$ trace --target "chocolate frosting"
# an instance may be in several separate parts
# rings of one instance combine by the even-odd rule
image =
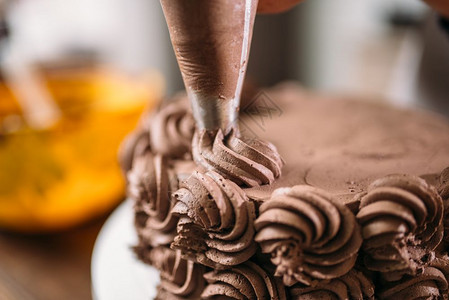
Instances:
[[[341,199],[342,204],[353,200],[355,194],[365,191],[368,185],[376,179],[390,174],[401,173],[419,176],[426,174],[439,174],[449,163],[449,122],[439,115],[421,111],[413,111],[395,108],[379,102],[365,101],[307,92],[296,84],[286,83],[264,91],[265,97],[257,98],[253,104],[275,113],[253,117],[242,113],[242,131],[245,125],[258,138],[269,141],[275,145],[286,163],[282,170],[282,175],[272,184],[245,190],[249,198],[267,199],[275,188],[305,184],[321,188]]]
[[[171,201],[171,193],[178,188],[178,178],[168,163],[167,159],[160,155],[153,155],[149,150],[145,154],[136,158],[132,169],[128,174],[128,195],[135,201],[136,220],[138,235],[142,237],[149,244],[154,247],[160,245],[167,245],[171,243],[176,232],[177,217],[172,215],[170,211],[173,205],[173,201]]]
[[[321,280],[337,278],[345,274],[354,266],[362,240],[359,227],[353,214],[348,208],[338,202],[325,192],[319,189],[303,185],[290,188],[281,188],[274,191],[270,200],[262,204],[260,208],[260,214],[255,223],[257,233],[255,239],[265,253],[271,253],[273,262],[276,266],[276,276],[282,276],[285,285],[291,286],[297,282],[307,285],[316,285]]]
[[[444,229],[445,235],[444,233],[444,238],[447,244],[449,241],[449,167],[442,171],[439,177],[439,182],[438,191],[443,201],[444,209],[444,214],[443,221]]]
[[[294,285],[289,289],[290,293],[291,299],[305,300],[309,299],[347,300],[345,299],[354,300],[362,300],[374,299],[374,286],[371,280],[367,278],[367,276],[360,271],[353,269],[343,276],[333,279],[328,282],[322,282],[314,287],[311,287],[299,284]]]
[[[449,258],[445,256],[443,257],[438,257],[428,266],[423,269],[422,273],[415,276],[406,276],[400,281],[383,285],[385,287],[382,292],[379,293],[379,299],[391,300],[406,299],[448,299],[449,265]]]
[[[449,200],[449,167],[442,171],[439,177],[439,186],[438,191],[444,202]]]
[[[240,185],[251,186],[258,186],[264,184],[270,184],[280,175],[283,162],[276,148],[273,144],[256,139],[250,139],[239,136],[238,132],[234,129],[225,137],[222,131],[212,132],[203,130],[195,132],[192,147],[193,157],[196,163],[208,170],[212,170],[218,172],[224,177],[233,181]]]
[[[443,203],[435,188],[427,184],[423,179],[408,175],[390,175],[375,181],[369,186],[366,195],[362,197],[359,211],[357,218],[361,224],[364,241],[363,247],[366,253],[364,260],[367,268],[374,271],[382,272],[383,277],[387,280],[398,280],[405,274],[413,275],[421,271],[422,267],[431,262],[434,256],[434,250],[441,242],[443,235],[442,217],[443,213]]]
[[[203,276],[205,270],[203,266],[196,264],[191,261],[184,260],[181,256],[180,252],[164,247],[157,247],[151,251],[151,259],[153,266],[160,270],[161,281],[158,290],[158,294],[156,299],[198,299],[201,292],[205,284]]]
[[[154,152],[170,157],[176,158],[180,158],[187,154],[189,154],[191,149],[191,142],[194,130],[194,122],[187,99],[185,97],[181,97],[176,101],[164,106],[151,118],[150,125],[150,130],[151,134],[150,139],[152,148]]]
[[[173,247],[181,249],[181,258],[189,258],[218,269],[209,274],[224,274],[245,265],[248,258],[266,268],[277,269],[266,271],[268,277],[278,275],[289,284],[294,284],[290,291],[301,299],[336,298],[361,299],[360,294],[369,299],[373,293],[360,274],[355,276],[353,267],[357,252],[361,253],[355,267],[365,270],[365,263],[376,284],[378,297],[403,299],[417,297],[443,299],[447,296],[447,272],[442,261],[447,263],[448,258],[440,255],[446,245],[441,244],[443,204],[447,215],[447,170],[440,173],[443,166],[449,166],[449,124],[435,115],[399,110],[386,106],[349,100],[332,101],[306,93],[296,87],[286,86],[269,90],[269,96],[282,111],[282,118],[265,117],[263,127],[253,126],[255,136],[272,141],[287,162],[280,177],[268,184],[263,184],[261,179],[270,177],[256,165],[235,159],[240,153],[230,141],[236,139],[251,144],[236,134],[221,135],[216,143],[218,133],[201,133],[196,136],[192,149],[206,149],[206,152],[196,151],[201,163],[191,182],[186,182],[176,208],[168,207],[178,215],[177,232],[171,231],[171,238],[176,237]],[[204,297],[225,297],[248,298],[247,286],[255,287],[241,275],[225,275],[226,280],[211,279]],[[141,259],[154,264],[155,256],[150,253],[160,244],[153,241],[160,233],[148,234],[149,211],[138,202],[136,206],[136,225],[141,240],[135,250]],[[142,165],[136,174],[146,173],[140,184],[133,183],[137,195],[150,194],[157,186],[154,162],[137,162]],[[258,214],[258,205],[262,205],[254,228],[257,233],[254,238],[264,252],[272,254],[272,267],[266,254],[252,252],[247,240],[242,238],[252,228],[252,220],[243,225],[239,224],[237,214],[249,216],[252,208]],[[175,174],[179,181],[182,172],[172,159],[166,159],[168,178]],[[183,299],[189,296],[176,296],[160,286],[159,299]],[[353,214],[358,214],[364,237],[364,251],[359,249],[362,234]],[[244,227],[242,233],[227,241],[221,237]],[[428,183],[417,177],[401,175],[390,176],[374,182],[378,178],[397,172],[423,177]],[[142,135],[144,141],[141,153],[149,152],[148,136]],[[233,203],[252,203],[236,210]],[[149,196],[140,196],[142,203],[150,203]],[[241,121],[251,125],[248,116],[242,115]],[[275,169],[269,164],[262,164],[273,174]],[[229,278],[237,278],[236,285],[228,284]],[[244,249],[236,252],[227,252],[222,249]],[[132,155],[135,164],[141,154]],[[220,182],[218,173],[223,177],[225,186]],[[192,174],[189,166],[184,173]],[[250,153],[247,157],[257,161]]]
[[[174,214],[181,216],[178,226],[177,235],[172,245],[173,248],[180,249],[186,257],[189,257],[203,264],[217,268],[222,268],[239,264],[247,260],[255,253],[254,230],[253,222],[255,218],[254,204],[248,200],[241,188],[231,181],[224,178],[217,173],[212,171],[205,173],[195,171],[188,179],[180,184],[180,189],[173,195],[177,201],[173,209]]]
[[[154,248],[144,239],[143,239],[140,233],[142,227],[136,224],[136,228],[138,233],[138,244],[133,246],[132,249],[137,258],[138,259],[147,264],[151,265],[152,263],[150,256],[151,252]]]
[[[149,132],[142,127],[138,127],[137,129],[132,132],[128,135],[126,137],[121,144],[119,149],[118,156],[121,169],[124,175],[125,175],[131,170],[133,163],[134,158],[142,155],[150,149]]]
[[[244,263],[225,270],[220,270],[207,273],[204,276],[208,283],[201,296],[202,299],[264,299],[281,300],[286,299],[285,289],[280,281],[272,276],[263,269],[251,261],[248,261]]]

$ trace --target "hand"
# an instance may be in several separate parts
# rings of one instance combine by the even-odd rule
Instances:
[[[449,1],[447,0],[424,0],[424,1],[439,13],[445,16],[445,17],[449,17]]]
[[[291,8],[304,0],[259,0],[258,13],[279,13],[287,10]],[[449,17],[449,0],[423,0],[425,2],[438,12],[444,16]]]
[[[303,1],[304,0],[259,0],[258,8],[257,12],[260,13],[278,13],[283,12],[291,8],[297,4]],[[444,2],[449,0],[430,0],[433,1],[437,1]]]

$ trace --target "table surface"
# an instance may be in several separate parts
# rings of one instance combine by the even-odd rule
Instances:
[[[0,232],[0,299],[16,300],[51,300],[72,300],[92,299],[90,269],[91,255],[97,235],[106,219],[105,217],[72,230],[60,233],[48,235],[22,235],[4,232]]]

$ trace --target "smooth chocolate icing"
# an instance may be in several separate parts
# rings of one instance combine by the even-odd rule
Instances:
[[[180,189],[173,195],[177,202],[172,211],[175,215],[179,215],[182,219],[178,224],[178,232],[171,247],[181,250],[184,255],[201,263],[216,268],[224,268],[245,262],[256,252],[256,246],[254,240],[254,225],[255,213],[254,204],[248,200],[241,188],[231,181],[224,178],[217,173],[212,171],[205,173],[195,171],[188,179],[180,184]],[[196,244],[191,242],[197,240]]]
[[[244,190],[248,197],[259,200],[268,199],[275,188],[305,184],[321,188],[336,196],[344,203],[352,202],[356,194],[364,191],[371,182],[386,175],[399,173],[420,176],[424,174],[439,174],[449,163],[449,123],[439,115],[423,112],[398,109],[381,103],[326,96],[308,93],[294,84],[283,84],[265,92],[266,96],[275,104],[255,101],[267,111],[277,106],[282,116],[266,114],[256,118],[246,117],[242,119],[254,135],[263,140],[269,141],[274,144],[285,162],[281,175],[273,184]]]
[[[368,269],[381,272],[384,279],[393,281],[398,280],[405,274],[415,275],[421,268],[430,263],[435,255],[434,251],[441,241],[443,236],[442,218],[443,214],[443,203],[435,188],[427,184],[423,179],[408,175],[391,175],[375,181],[369,186],[366,195],[362,197],[359,211],[357,218],[361,225],[364,240],[365,260],[365,265]]]
[[[275,278],[259,266],[253,262],[249,261],[225,270],[220,270],[207,273],[204,276],[208,283],[202,294],[202,299],[277,299],[282,300],[286,299],[285,289],[280,281]]]
[[[318,281],[331,279],[339,277],[351,270],[355,263],[362,240],[359,227],[354,216],[350,210],[335,200],[327,193],[319,189],[303,185],[290,188],[281,188],[274,191],[270,200],[262,204],[259,211],[260,215],[255,222],[257,233],[255,239],[265,253],[271,253],[272,263],[277,266],[275,275],[283,277],[284,284],[290,286],[298,282],[308,285],[316,285]]]
[[[240,136],[236,130],[232,130],[226,137],[220,129],[215,133],[203,130],[195,133],[192,147],[193,157],[196,163],[208,170],[212,170],[233,181],[240,185],[250,186],[257,186],[265,184],[271,184],[276,178],[280,176],[283,162],[276,148],[273,144],[256,139],[250,139]]]
[[[347,273],[340,277],[324,282],[320,283],[314,287],[297,284],[293,286],[289,289],[290,295],[292,300],[309,300],[313,299],[328,300],[362,300],[374,299],[374,286],[371,280],[364,274],[356,269],[352,269]]]
[[[189,105],[185,98],[180,98],[177,101],[162,107],[159,112],[154,115],[149,123],[151,135],[150,136],[150,140],[153,151],[162,155],[175,158],[182,158],[185,154],[190,155],[191,149],[191,142],[194,130],[194,121],[190,111]]]

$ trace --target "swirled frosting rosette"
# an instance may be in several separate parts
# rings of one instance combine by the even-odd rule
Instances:
[[[226,137],[220,129],[216,132],[202,131],[196,131],[193,138],[192,145],[192,151],[193,157],[196,163],[208,170],[214,171],[238,184],[252,187],[272,183],[276,178],[280,176],[283,162],[276,148],[273,144],[259,140],[242,138],[234,128]]]
[[[444,209],[444,215],[443,219],[444,229],[445,235],[444,233],[444,238],[446,242],[449,242],[449,168],[446,168],[446,169],[442,171],[439,177],[439,184],[438,191],[443,201]]]
[[[131,169],[133,164],[134,158],[143,155],[145,152],[150,150],[149,132],[143,128],[139,127],[129,134],[126,137],[121,144],[119,150],[118,156],[120,165],[122,172],[126,175]]]
[[[449,167],[442,171],[439,177],[439,186],[438,191],[443,200],[449,200]]]
[[[177,202],[172,212],[180,216],[177,229],[177,235],[172,245],[175,249],[180,249],[185,256],[205,265],[217,268],[222,268],[239,264],[247,260],[255,253],[256,247],[254,240],[254,229],[253,222],[255,218],[254,204],[248,200],[241,188],[231,181],[224,178],[214,171],[203,173],[195,171],[188,179],[180,184],[180,188],[174,195]]]
[[[203,277],[205,271],[204,267],[191,261],[186,260],[182,258],[180,252],[164,247],[157,247],[152,250],[150,255],[153,266],[157,268],[160,272],[161,281],[158,288],[158,294],[156,299],[198,299],[205,285],[205,281]]]
[[[442,257],[438,257],[434,260],[428,266],[424,267],[421,273],[414,276],[406,275],[399,281],[386,283],[380,286],[384,286],[383,290],[379,293],[379,299],[391,300],[406,299],[415,300],[422,299],[448,299],[449,295],[448,293],[449,281],[449,258],[446,256]]]
[[[345,299],[354,300],[362,300],[374,299],[374,286],[371,280],[367,278],[365,274],[357,270],[353,269],[349,271],[349,272],[342,276],[331,280],[327,282],[322,282],[313,287],[297,284],[289,288],[291,299],[295,300],[308,299],[314,299],[347,300]]]
[[[181,158],[188,154],[190,155],[191,145],[194,128],[194,120],[190,110],[189,104],[184,97],[162,107],[151,119],[149,123],[150,131],[150,138],[151,146],[154,152],[173,158]]]
[[[146,264],[151,265],[152,263],[150,256],[151,252],[153,248],[148,242],[143,239],[140,233],[138,233],[139,238],[138,239],[138,243],[132,247],[134,253],[137,258],[138,259]],[[136,228],[140,228],[137,226],[136,224]]]
[[[173,206],[173,201],[171,201],[171,193],[178,188],[178,180],[176,175],[168,163],[167,159],[160,155],[153,155],[149,150],[145,154],[136,158],[132,169],[128,174],[128,196],[133,199],[135,204],[135,219],[138,235],[150,245],[154,247],[161,245],[168,245],[172,242],[176,232],[177,217],[171,214],[171,209]]]
[[[442,220],[443,212],[443,203],[435,188],[427,184],[423,179],[408,175],[390,175],[375,181],[368,187],[366,195],[362,197],[357,218],[361,224],[364,241],[363,247],[365,251],[364,263],[369,270],[382,272],[384,278],[390,281],[398,280],[405,274],[415,274],[433,259],[434,255],[433,250],[440,244],[443,234]]]
[[[282,276],[285,284],[290,286],[298,282],[307,285],[317,285],[319,281],[337,278],[349,272],[355,263],[362,240],[359,227],[353,214],[348,208],[334,200],[329,194],[317,188],[302,185],[289,188],[281,188],[274,191],[270,199],[261,205],[260,214],[255,223],[257,233],[255,239],[265,253],[271,253],[271,261],[276,267],[276,276]]]
[[[207,273],[204,276],[208,283],[205,288],[201,296],[202,299],[263,299],[282,300],[286,299],[285,289],[281,281],[273,277],[263,269],[250,260],[244,263],[225,270],[218,270]]]

